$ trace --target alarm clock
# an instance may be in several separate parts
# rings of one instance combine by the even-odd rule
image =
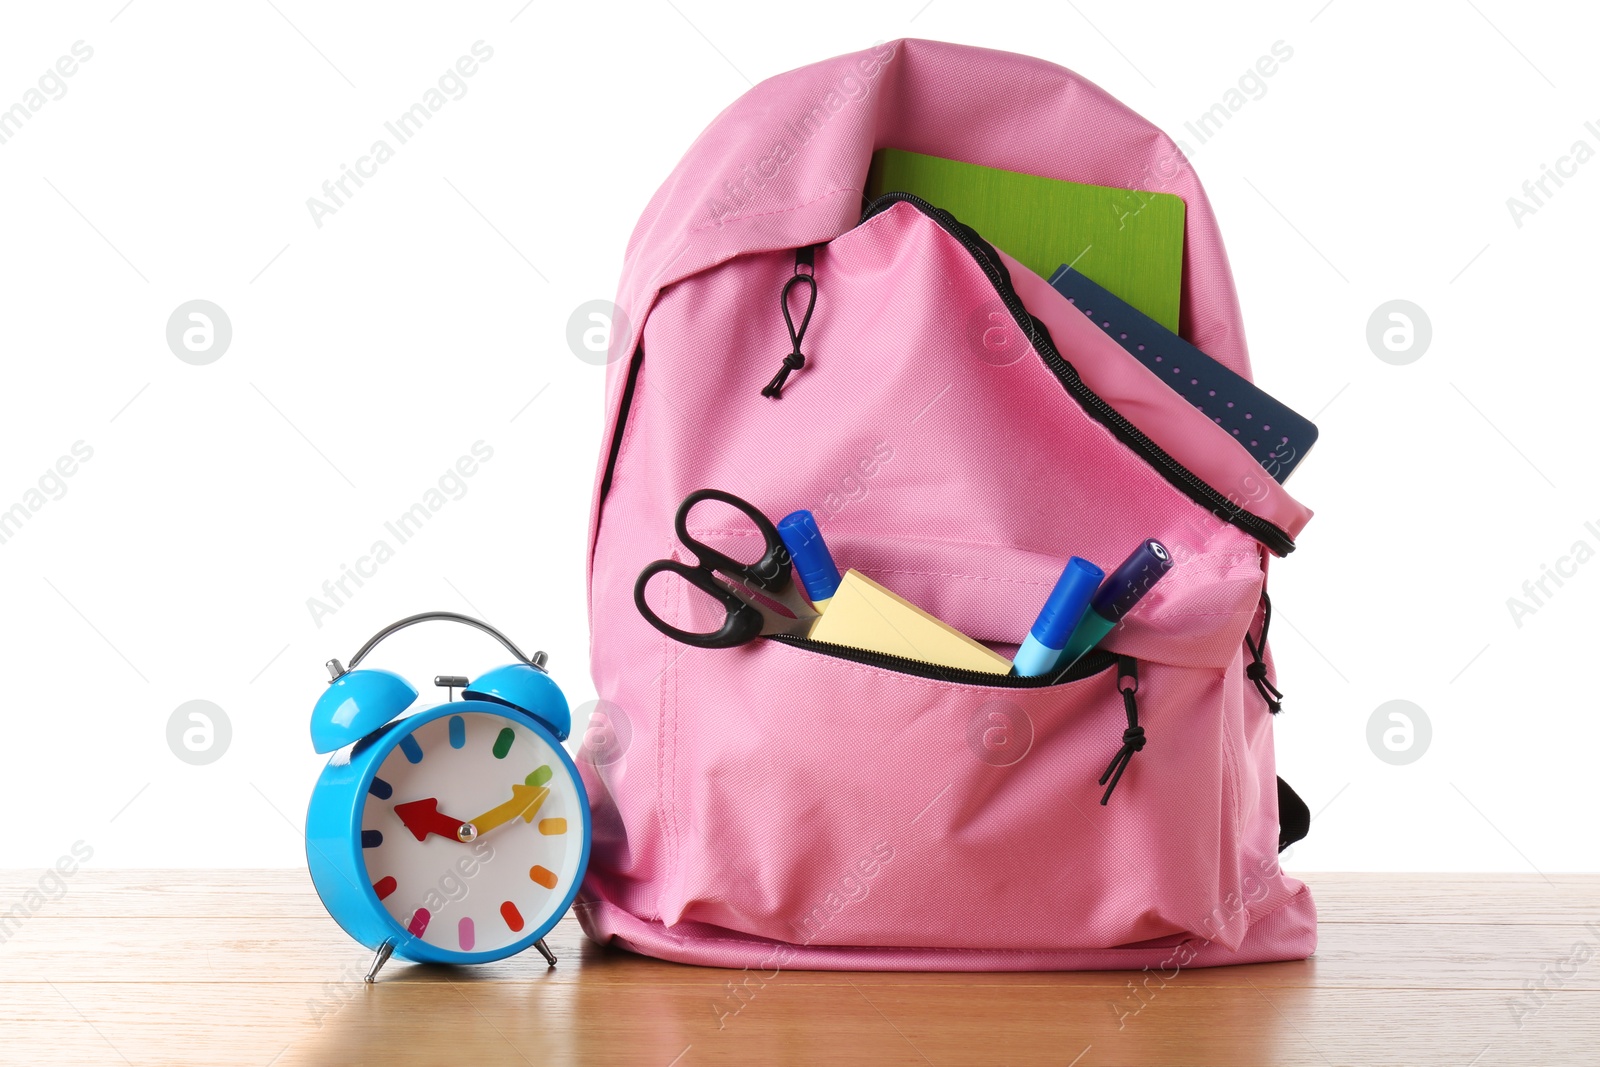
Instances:
[[[376,953],[365,980],[371,983],[390,956],[422,963],[467,964],[495,961],[534,946],[552,967],[557,961],[543,939],[571,905],[587,868],[591,839],[590,807],[577,769],[561,743],[570,733],[571,715],[565,695],[547,673],[544,652],[527,657],[498,630],[476,619],[450,612],[428,612],[399,620],[375,634],[344,667],[336,658],[327,664],[331,679],[312,711],[310,730],[315,751],[332,754],[313,789],[306,824],[307,863],[313,883],[330,916],[355,940]],[[381,641],[400,630],[425,621],[453,621],[471,626],[497,639],[517,660],[474,679],[438,675],[435,684],[449,691],[445,702],[411,711],[419,691],[398,673],[358,666]]]

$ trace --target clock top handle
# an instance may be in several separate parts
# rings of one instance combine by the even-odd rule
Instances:
[[[356,668],[365,657],[373,651],[376,646],[392,634],[416,624],[429,621],[451,621],[471,626],[493,637],[519,661],[543,672],[547,658],[544,652],[535,652],[531,657],[524,654],[513,642],[497,629],[478,619],[458,613],[439,611],[421,613],[401,619],[386,626],[371,637],[350,660],[347,667],[334,660],[329,660],[328,669],[335,680],[348,671]]]

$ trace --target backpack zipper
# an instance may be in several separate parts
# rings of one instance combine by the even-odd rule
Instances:
[[[1065,671],[1034,677],[1001,675],[961,668],[946,667],[918,660],[790,635],[768,635],[767,639],[827,656],[878,667],[913,676],[958,684],[978,685],[999,688],[1041,688],[1081,680],[1102,672],[1119,662],[1118,654],[1104,649],[1092,649]]]
[[[1105,806],[1135,754],[1144,748],[1147,740],[1146,733],[1139,721],[1136,693],[1139,688],[1137,662],[1133,657],[1117,656],[1116,660],[1119,666],[1117,688],[1123,697],[1127,726],[1122,736],[1122,745],[1097,783],[1106,787],[1100,803]]]
[[[1265,660],[1266,644],[1272,613],[1271,601],[1263,585],[1259,600],[1262,607],[1262,621],[1258,638],[1253,641],[1247,627],[1244,637],[1244,643],[1250,655],[1250,661],[1246,666],[1246,676],[1255,686],[1271,714],[1277,715],[1282,709],[1283,694],[1268,676]]]
[[[1247,533],[1281,557],[1295,549],[1294,540],[1282,528],[1242,508],[1201,479],[1144,434],[1089,387],[1056,348],[1045,324],[1028,312],[1015,291],[1008,272],[993,247],[969,227],[959,222],[951,213],[907,192],[888,192],[869,204],[860,218],[862,223],[900,202],[908,203],[953,236],[971,255],[985,273],[1015,321],[1051,371],[1081,406],[1193,501],[1207,507],[1215,516]]]
[[[644,356],[642,340],[631,359],[618,409],[604,471],[598,492],[599,506],[602,510],[610,491],[627,421],[633,401]]]

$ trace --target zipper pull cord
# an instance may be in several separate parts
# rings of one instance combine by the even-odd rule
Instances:
[[[792,351],[783,357],[783,363],[776,375],[762,391],[763,396],[778,399],[790,373],[804,367],[806,359],[800,348],[813,313],[817,297],[817,289],[814,277],[814,245],[796,250],[794,276],[785,283],[780,295],[780,305],[792,344]],[[790,311],[789,300],[792,290],[803,283],[808,289],[806,306],[798,330],[794,324]]]
[[[1246,677],[1253,682],[1273,715],[1281,711],[1283,695],[1267,676],[1267,667],[1264,660],[1267,636],[1271,618],[1271,602],[1264,588],[1260,597],[1264,607],[1259,639],[1253,641],[1247,630],[1244,640],[1253,660],[1246,668]]]
[[[1131,760],[1134,753],[1141,751],[1146,743],[1145,730],[1139,725],[1136,698],[1138,690],[1137,660],[1128,656],[1118,656],[1118,667],[1117,688],[1123,697],[1128,726],[1122,736],[1122,745],[1097,783],[1106,786],[1100,805],[1105,806]]]

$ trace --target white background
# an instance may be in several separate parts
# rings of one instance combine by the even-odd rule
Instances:
[[[1600,870],[1591,781],[1600,734],[1591,671],[1600,562],[1585,565],[1518,627],[1505,602],[1600,524],[1591,430],[1599,383],[1592,318],[1599,161],[1584,166],[1518,227],[1505,202],[1581,138],[1599,149],[1593,14],[1512,3],[1039,3],[742,3],[339,5],[104,0],[96,4],[7,6],[0,31],[0,108],[15,104],[80,39],[94,54],[0,149],[0,341],[4,370],[0,510],[17,502],[80,439],[94,454],[0,551],[0,642],[8,697],[0,746],[1,866],[47,865],[81,838],[98,866],[301,865],[304,804],[320,767],[305,730],[327,657],[344,657],[391,618],[434,607],[482,614],[527,647],[545,648],[575,707],[590,699],[583,583],[585,524],[601,427],[602,373],[568,349],[566,321],[578,304],[613,295],[626,239],[647,199],[703,126],[755,80],[887,38],[922,36],[1028,52],[1079,71],[1188,144],[1221,222],[1242,296],[1258,381],[1320,424],[1322,440],[1289,487],[1318,513],[1294,556],[1273,566],[1274,641],[1286,708],[1278,723],[1278,765],[1319,815],[1291,870]],[[350,164],[480,39],[494,58],[319,229],[305,203]],[[319,626],[306,605],[480,439],[494,454],[424,529]],[[412,676],[477,672],[505,658],[477,634],[439,626],[400,637],[372,661]],[[1380,362],[1365,340],[1368,315],[1394,297],[1415,301],[1432,320],[1432,346],[1406,367]],[[217,302],[232,320],[232,346],[209,366],[181,363],[165,343],[168,315],[195,298]],[[1413,700],[1432,722],[1432,744],[1415,763],[1391,766],[1368,748],[1368,717],[1390,699]],[[220,760],[191,767],[167,748],[168,716],[194,698],[225,709],[233,739]],[[1294,54],[1206,144],[1184,131],[1281,39]]]

